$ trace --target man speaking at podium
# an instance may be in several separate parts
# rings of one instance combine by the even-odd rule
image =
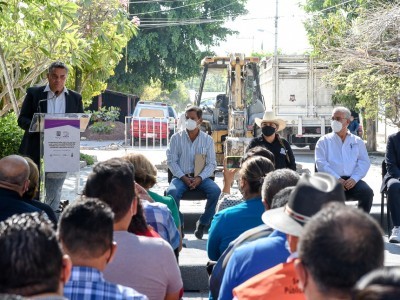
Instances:
[[[29,128],[34,114],[38,112],[43,113],[55,114],[74,113],[83,113],[82,95],[66,88],[65,84],[68,74],[68,67],[63,63],[58,61],[53,63],[49,66],[47,76],[48,84],[44,86],[37,86],[28,88],[26,96],[24,100],[18,120],[18,124],[25,132],[20,147],[19,152],[23,155],[28,156],[34,160],[40,171],[40,135],[38,132],[30,133]],[[54,211],[58,211],[60,200],[62,187],[66,177],[66,173],[45,173],[46,203],[50,205]]]

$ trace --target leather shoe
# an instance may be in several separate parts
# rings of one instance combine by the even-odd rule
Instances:
[[[197,221],[196,224],[196,230],[194,231],[194,235],[195,235],[197,239],[202,239],[204,233],[205,225],[201,224],[200,225],[200,221]]]

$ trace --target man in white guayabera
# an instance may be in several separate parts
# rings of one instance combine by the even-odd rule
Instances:
[[[333,109],[331,125],[333,132],[327,134],[319,139],[316,145],[315,154],[316,167],[318,171],[328,173],[336,177],[343,186],[347,200],[353,200],[358,201],[358,207],[369,213],[373,202],[373,191],[362,179],[367,173],[370,167],[370,162],[364,141],[359,137],[349,132],[347,128],[349,126],[351,114],[350,110],[344,107],[337,107]]]

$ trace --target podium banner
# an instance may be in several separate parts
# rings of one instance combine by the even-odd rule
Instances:
[[[44,151],[43,155],[44,161],[44,168],[45,172],[75,172],[79,171],[80,165],[80,119],[59,119],[45,118],[44,123]]]

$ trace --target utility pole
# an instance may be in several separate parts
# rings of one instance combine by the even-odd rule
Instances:
[[[278,0],[276,0],[276,4],[275,21],[275,35],[274,52],[274,56],[276,61],[274,62],[277,62],[278,48]]]
[[[278,0],[276,0],[275,24],[275,34],[274,55],[274,60],[273,71],[274,69],[273,77],[274,81],[273,98],[272,110],[275,116],[276,113],[275,108],[275,103],[276,105],[279,94],[278,96],[278,83],[279,77],[278,56]]]

